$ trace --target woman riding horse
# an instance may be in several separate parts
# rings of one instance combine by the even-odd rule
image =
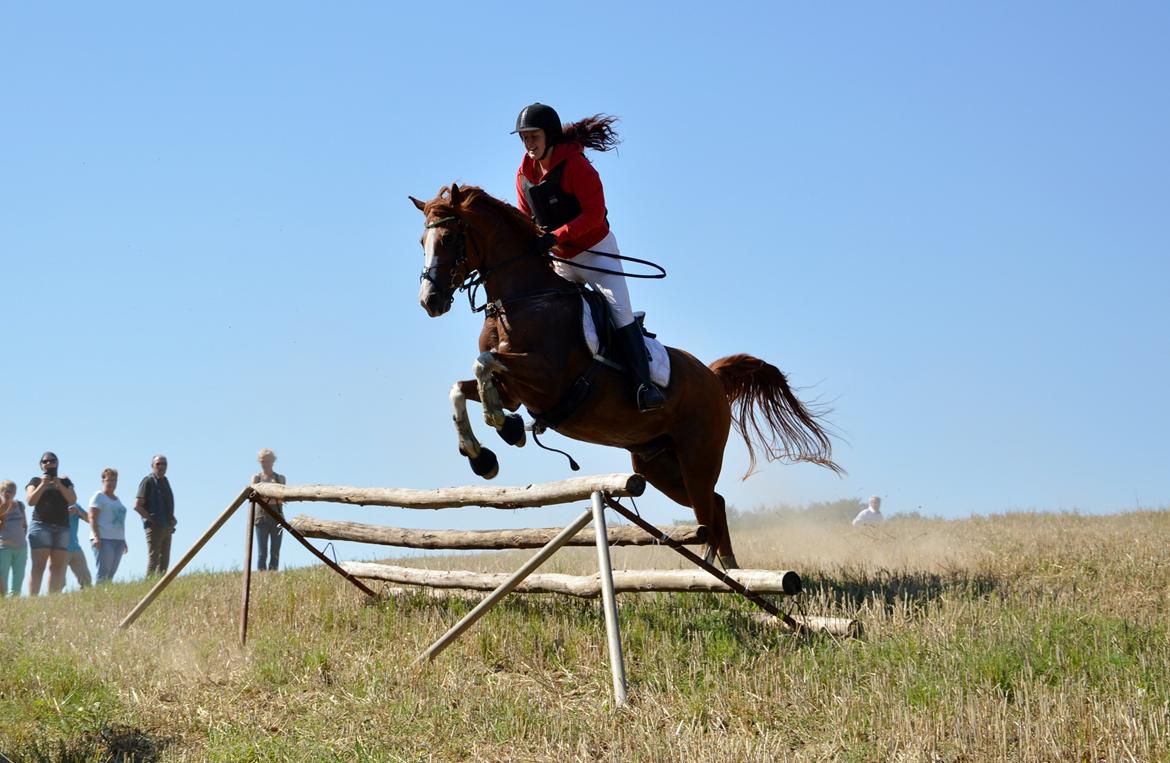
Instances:
[[[715,491],[730,428],[741,434],[748,451],[750,474],[759,447],[768,460],[808,461],[841,472],[832,460],[830,437],[819,421],[823,412],[806,407],[795,395],[782,371],[759,358],[744,354],[729,355],[706,365],[689,353],[670,346],[670,394],[663,407],[652,415],[638,415],[624,377],[612,367],[597,362],[581,336],[582,300],[551,268],[547,257],[536,254],[535,242],[544,235],[522,211],[474,187],[450,185],[429,202],[410,197],[424,216],[424,263],[419,290],[419,305],[433,318],[449,312],[457,290],[466,290],[471,298],[482,285],[485,302],[473,310],[484,314],[473,378],[456,382],[449,393],[460,450],[476,474],[491,479],[498,474],[498,458],[475,437],[466,408],[467,401],[482,401],[485,421],[510,445],[525,443],[523,419],[514,413],[523,404],[534,417],[569,438],[628,450],[634,470],[670,499],[693,510],[698,523],[709,528],[707,560],[717,557],[727,569],[737,566],[727,526],[726,501]]]
[[[519,133],[526,150],[516,177],[519,209],[534,220],[544,233],[537,241],[538,252],[553,251],[556,274],[572,282],[589,284],[607,300],[621,350],[638,382],[636,399],[639,412],[658,410],[666,403],[662,392],[651,380],[648,358],[641,329],[634,317],[620,259],[605,256],[620,254],[615,237],[609,226],[603,188],[599,175],[584,154],[585,147],[604,152],[615,146],[619,139],[612,127],[615,117],[598,115],[563,126],[554,108],[536,102],[520,111],[513,134]],[[576,267],[577,265],[614,271],[610,273]]]

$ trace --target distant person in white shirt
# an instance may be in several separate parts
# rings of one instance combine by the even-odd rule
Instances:
[[[884,521],[884,517],[880,512],[881,500],[879,496],[873,496],[869,499],[868,506],[858,513],[856,517],[852,520],[852,526],[858,526],[872,524],[878,524]]]

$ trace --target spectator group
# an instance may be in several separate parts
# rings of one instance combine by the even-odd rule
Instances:
[[[116,493],[120,476],[115,468],[104,468],[100,474],[101,486],[85,503],[79,500],[73,480],[59,472],[59,459],[55,453],[45,452],[40,459],[41,474],[27,481],[22,501],[17,498],[17,483],[8,479],[0,480],[0,595],[19,596],[28,572],[28,595],[38,596],[48,572],[47,592],[61,592],[66,584],[66,569],[72,571],[82,589],[93,584],[87,557],[78,536],[81,522],[89,524],[89,539],[98,583],[112,581],[128,548],[126,520],[131,508],[142,520],[148,559],[146,576],[165,574],[170,566],[171,542],[176,525],[174,495],[167,475],[168,459],[162,454],[152,457],[150,473],[141,479],[129,510]],[[282,536],[281,522],[262,510],[256,513],[254,529],[259,570],[277,570]],[[261,470],[252,477],[252,483],[264,482],[285,483],[285,477],[272,470],[277,456],[267,447],[257,454]],[[269,506],[283,519],[282,506],[276,501]]]

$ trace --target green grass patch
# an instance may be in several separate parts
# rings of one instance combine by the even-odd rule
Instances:
[[[1158,513],[1106,517],[1014,515],[953,522],[906,517],[864,534],[816,524],[805,515],[752,516],[752,531],[737,537],[739,557],[748,566],[799,570],[807,583],[802,605],[809,614],[860,618],[865,639],[799,638],[755,621],[751,603],[715,594],[625,595],[618,598],[631,706],[614,713],[600,603],[548,596],[509,597],[431,664],[415,667],[412,660],[473,606],[469,600],[418,595],[367,603],[351,586],[322,568],[255,577],[248,647],[238,647],[239,573],[202,573],[182,577],[125,633],[115,626],[150,586],[137,582],[34,600],[0,601],[9,658],[0,674],[0,751],[16,760],[270,761],[307,760],[832,760],[1107,760],[1120,749],[1140,760],[1170,760],[1170,603],[1164,570],[1170,569],[1170,523]],[[596,560],[585,553],[558,556],[558,570],[591,572]],[[662,565],[655,550],[620,551],[624,567]],[[461,564],[514,565],[485,555],[459,559]]]

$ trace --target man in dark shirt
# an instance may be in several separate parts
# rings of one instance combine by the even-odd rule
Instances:
[[[174,513],[174,499],[170,484],[166,477],[168,463],[165,455],[156,455],[152,460],[152,471],[139,484],[134,509],[143,518],[148,554],[147,575],[164,574],[168,570],[172,535],[176,523]]]

